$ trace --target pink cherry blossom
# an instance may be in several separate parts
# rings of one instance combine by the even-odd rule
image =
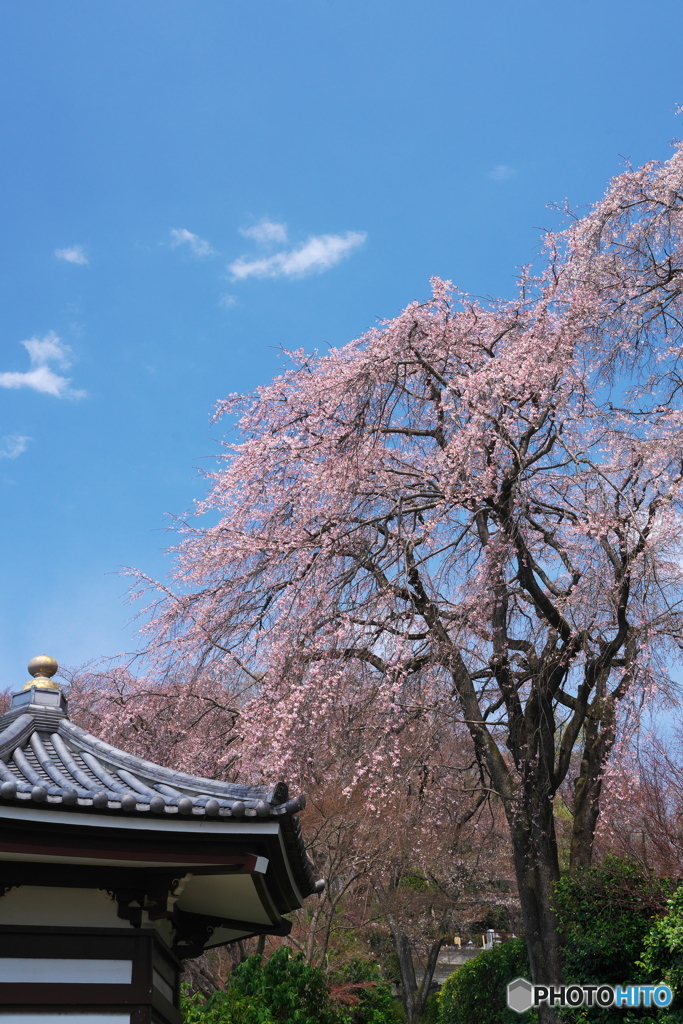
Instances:
[[[668,162],[625,171],[588,213],[545,239],[544,266],[537,276],[525,270],[515,300],[481,302],[435,278],[431,298],[324,356],[291,351],[285,373],[250,396],[233,396],[218,404],[217,416],[238,422],[195,518],[178,524],[174,581],[158,592],[146,632],[156,666],[238,668],[253,684],[253,694],[241,710],[243,771],[288,773],[345,708],[363,723],[362,738],[348,734],[354,761],[346,792],[362,790],[369,806],[389,801],[413,731],[425,716],[465,724],[483,785],[498,795],[508,820],[533,977],[560,980],[559,952],[551,897],[558,871],[552,799],[575,765],[573,863],[590,863],[602,782],[625,699],[650,699],[669,684],[666,670],[683,629],[681,547],[683,284],[683,152],[679,147]],[[138,573],[141,592],[155,584]]]

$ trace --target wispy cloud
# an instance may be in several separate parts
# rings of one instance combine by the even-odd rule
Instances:
[[[304,244],[290,250],[259,258],[240,257],[228,266],[234,280],[242,280],[249,277],[268,278],[284,277],[298,278],[330,270],[366,241],[367,233],[350,231],[342,235],[323,235],[310,237]]]
[[[516,174],[516,169],[507,165],[501,164],[498,165],[489,172],[488,176],[491,180],[503,182],[507,180]]]
[[[68,368],[70,351],[53,331],[41,338],[33,338],[20,342],[29,352],[31,368],[25,372],[0,372],[0,387],[11,389],[27,388],[59,398],[69,397],[74,398],[84,397],[86,393],[71,388],[69,379],[55,372],[49,364],[54,362],[62,369]]]
[[[218,303],[221,307],[227,310],[233,308],[237,303],[237,297],[232,294],[224,294],[219,297]]]
[[[188,248],[192,255],[199,258],[216,254],[210,243],[199,236],[183,228],[181,229],[171,229],[170,233],[171,237],[171,245],[174,247],[184,246]]]
[[[59,259],[71,263],[81,265],[88,265],[89,261],[83,246],[75,246],[54,250],[54,255]]]
[[[32,439],[27,436],[16,434],[3,436],[0,448],[0,459],[14,459],[20,456],[26,449],[29,443]]]
[[[287,240],[287,226],[283,223],[270,221],[266,219],[262,219],[261,221],[249,227],[240,228],[240,234],[262,245],[285,244]]]

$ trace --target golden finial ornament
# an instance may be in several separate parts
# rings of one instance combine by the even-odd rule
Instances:
[[[51,690],[60,690],[58,684],[52,681],[51,677],[57,673],[59,667],[57,661],[53,658],[47,655],[40,655],[31,659],[28,664],[28,670],[33,678],[26,683],[22,689],[26,690],[34,686],[40,689]]]

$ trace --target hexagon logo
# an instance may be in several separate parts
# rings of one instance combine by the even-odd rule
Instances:
[[[533,986],[528,980],[521,978],[517,978],[508,984],[507,995],[507,1003],[508,1007],[518,1013],[524,1012],[531,1008],[533,1004]]]

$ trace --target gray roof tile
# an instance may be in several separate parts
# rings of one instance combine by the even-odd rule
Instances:
[[[260,820],[276,818],[282,826],[283,838],[304,895],[316,890],[296,815],[305,805],[304,795],[290,801],[286,785],[279,783],[273,788],[244,785],[207,779],[154,764],[112,746],[75,725],[68,718],[66,701],[60,691],[46,691],[34,686],[30,691],[22,691],[8,712],[0,718],[0,801],[30,801],[35,804],[59,805],[73,812],[86,811],[120,815],[189,816],[229,819],[254,818]]]

